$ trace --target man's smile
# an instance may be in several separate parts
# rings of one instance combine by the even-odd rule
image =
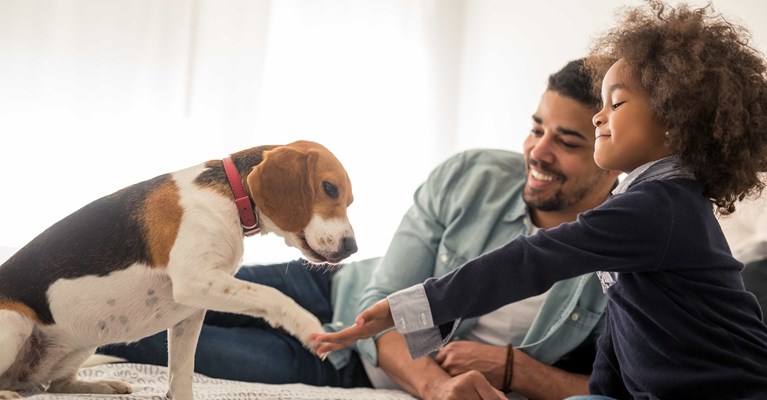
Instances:
[[[531,165],[529,167],[528,184],[531,188],[538,189],[543,189],[562,180],[559,176],[542,170]]]

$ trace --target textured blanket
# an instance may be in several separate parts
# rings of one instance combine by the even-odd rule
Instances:
[[[210,378],[199,374],[195,374],[194,381],[195,400],[238,400],[243,399],[278,400],[413,400],[413,397],[402,391],[360,388],[350,389],[311,386],[303,384],[292,384],[278,385],[242,382]],[[160,366],[128,363],[114,363],[93,366],[80,369],[78,375],[85,380],[120,379],[132,385],[134,392],[130,395],[112,395],[50,394],[41,392],[21,394],[32,400],[87,399],[120,400],[147,399],[164,400],[168,387],[168,368]]]

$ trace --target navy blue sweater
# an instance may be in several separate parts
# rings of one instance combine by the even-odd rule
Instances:
[[[599,207],[581,214],[577,220],[526,238],[519,238],[465,265],[440,279],[431,279],[424,283],[434,322],[442,328],[458,319],[481,315],[508,303],[542,293],[557,281],[593,271],[618,272],[617,282],[607,290],[608,301],[606,327],[598,345],[598,352],[590,382],[590,392],[622,399],[767,399],[767,328],[761,321],[761,311],[754,296],[744,290],[740,272],[742,265],[733,258],[709,202],[702,194],[702,185],[688,178],[637,183],[622,194],[613,196]]]

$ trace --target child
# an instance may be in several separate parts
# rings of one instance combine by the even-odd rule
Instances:
[[[710,6],[698,10],[683,6],[674,8],[652,0],[648,6],[631,10],[620,25],[598,41],[588,60],[591,72],[600,76],[607,66],[601,89],[603,109],[592,118],[596,129],[595,160],[600,167],[629,173],[603,205],[580,215],[576,221],[517,240],[471,261],[446,276],[395,293],[360,314],[357,325],[339,333],[313,335],[322,343],[317,354],[326,353],[393,326],[405,335],[412,356],[419,357],[436,349],[451,336],[461,319],[484,314],[501,306],[546,291],[554,282],[591,271],[598,272],[608,299],[608,314],[589,385],[590,393],[622,399],[718,398],[741,399],[767,398],[767,333],[756,298],[745,290],[739,273],[742,266],[732,256],[711,207],[724,215],[734,211],[735,202],[763,189],[757,173],[767,168],[767,81],[764,59],[748,45],[746,31],[714,14]],[[579,314],[574,313],[566,323],[577,324]]]

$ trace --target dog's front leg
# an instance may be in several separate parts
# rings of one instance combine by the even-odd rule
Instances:
[[[166,397],[176,400],[193,400],[193,394],[192,380],[194,371],[194,361],[197,343],[202,326],[204,317],[206,310],[200,309],[168,330],[168,352],[170,380],[170,387]]]
[[[175,300],[181,304],[211,310],[249,315],[256,317],[263,318],[273,325],[281,327],[298,339],[308,349],[312,350],[317,347],[317,343],[308,339],[311,333],[324,331],[319,319],[299,305],[291,298],[274,288],[240,280],[222,271],[214,270],[197,276],[193,279],[179,276],[174,282],[173,288]]]

